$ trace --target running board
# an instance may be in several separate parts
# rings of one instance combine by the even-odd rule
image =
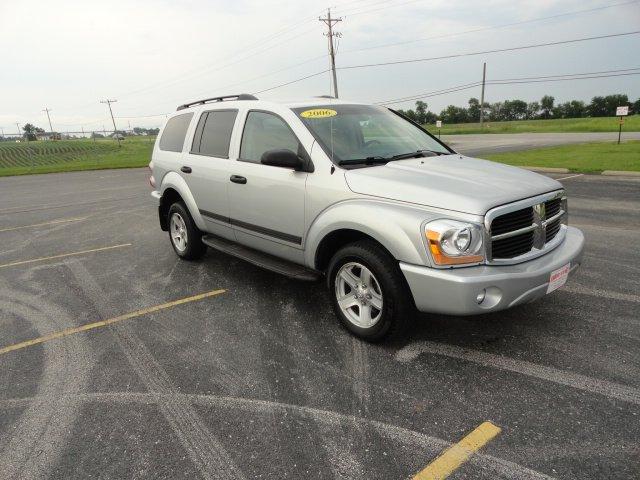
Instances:
[[[280,258],[259,251],[222,238],[214,235],[206,235],[202,237],[202,242],[206,245],[222,252],[242,259],[255,265],[297,280],[306,281],[316,281],[321,277],[321,273],[319,272]]]

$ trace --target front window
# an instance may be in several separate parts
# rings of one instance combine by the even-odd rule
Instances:
[[[396,159],[438,154],[449,154],[453,152],[429,134],[410,122],[384,107],[365,105],[323,105],[292,109],[307,127],[333,161],[341,165],[383,163]]]
[[[279,150],[286,149],[298,154],[301,148],[298,140],[289,127],[281,118],[271,113],[259,111],[250,111],[247,117],[243,133],[240,150],[240,160],[256,163],[260,163],[263,154],[271,150]]]

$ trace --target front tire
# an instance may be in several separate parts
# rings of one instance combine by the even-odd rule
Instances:
[[[181,258],[187,260],[195,260],[201,258],[206,251],[207,247],[202,241],[203,232],[198,229],[188,210],[183,202],[176,202],[169,208],[168,217],[169,235],[171,244],[176,254]]]
[[[328,269],[328,281],[334,312],[344,327],[357,336],[368,341],[377,341],[402,332],[413,316],[415,309],[408,287],[395,259],[376,243],[368,240],[362,240],[348,245],[342,248],[333,256]]]

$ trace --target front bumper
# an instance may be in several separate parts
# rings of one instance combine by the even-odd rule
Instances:
[[[470,315],[502,310],[540,298],[546,294],[551,272],[565,265],[570,264],[570,275],[581,264],[584,246],[584,237],[581,231],[569,226],[564,241],[552,251],[540,257],[520,264],[500,266],[478,266],[443,270],[403,263],[399,264],[410,287],[416,306],[420,311],[456,315]],[[478,304],[477,297],[485,290],[485,300]]]

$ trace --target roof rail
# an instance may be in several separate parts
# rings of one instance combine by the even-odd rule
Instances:
[[[322,98],[335,99],[336,97],[329,95],[320,95],[315,97],[316,98]]]
[[[188,108],[195,105],[201,105],[214,102],[219,102],[232,99],[239,100],[258,100],[258,98],[250,94],[239,94],[235,95],[230,95],[217,97],[213,97],[192,102],[181,105],[177,107],[177,111]]]

